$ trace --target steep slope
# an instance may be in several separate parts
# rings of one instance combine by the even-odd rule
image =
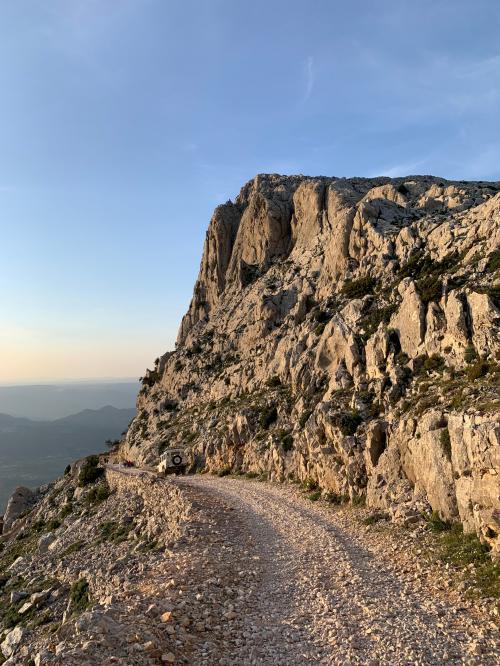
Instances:
[[[475,531],[499,553],[499,353],[500,183],[449,181],[427,176],[363,179],[314,178],[299,176],[260,175],[244,186],[236,200],[217,207],[208,229],[200,271],[190,307],[181,324],[176,351],[166,353],[144,377],[138,400],[138,413],[122,446],[122,454],[142,462],[154,462],[165,446],[181,444],[190,448],[193,469],[223,472],[227,470],[264,474],[275,480],[311,481],[338,501],[349,499],[388,511],[395,521],[407,523],[435,510],[445,521],[462,522],[466,531]]]

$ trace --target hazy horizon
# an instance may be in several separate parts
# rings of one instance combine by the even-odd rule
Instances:
[[[138,381],[138,377],[118,377],[88,377],[44,378],[34,378],[17,381],[0,381],[0,387],[6,388],[11,387],[18,387],[22,386],[26,387],[41,386],[53,386],[71,384],[84,384],[129,383]]]

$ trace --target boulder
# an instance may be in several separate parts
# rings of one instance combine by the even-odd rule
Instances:
[[[46,534],[42,535],[38,542],[38,549],[40,553],[44,553],[48,551],[51,544],[56,540],[56,536],[53,532],[49,532]]]
[[[6,510],[4,516],[4,522],[3,531],[5,532],[9,530],[15,520],[26,511],[32,507],[35,502],[36,494],[27,487],[20,486],[16,488],[8,501]]]
[[[3,641],[0,646],[1,651],[6,658],[10,657],[16,652],[24,638],[27,636],[27,630],[23,628],[18,626],[8,633]]]

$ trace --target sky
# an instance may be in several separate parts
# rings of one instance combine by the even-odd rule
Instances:
[[[235,197],[245,182],[261,172],[340,176],[432,174],[452,179],[500,180],[500,3],[496,0],[350,0],[310,0],[3,0],[0,9],[0,384],[80,378],[137,377],[160,354],[173,348],[179,322],[188,305],[199,266],[205,232],[215,205]]]

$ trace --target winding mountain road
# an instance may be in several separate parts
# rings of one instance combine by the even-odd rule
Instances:
[[[293,488],[236,479],[197,476],[177,478],[173,481],[186,493],[193,506],[193,518],[188,535],[193,557],[198,558],[197,579],[206,600],[204,615],[210,617],[210,599],[218,607],[218,618],[208,639],[196,641],[188,663],[227,666],[257,665],[354,664],[380,665],[385,664],[497,664],[500,655],[498,637],[493,624],[447,592],[440,593],[419,560],[393,557],[389,538],[384,550],[383,535],[374,541],[363,527],[325,505],[311,503]],[[228,592],[226,600],[222,601],[226,584]]]

